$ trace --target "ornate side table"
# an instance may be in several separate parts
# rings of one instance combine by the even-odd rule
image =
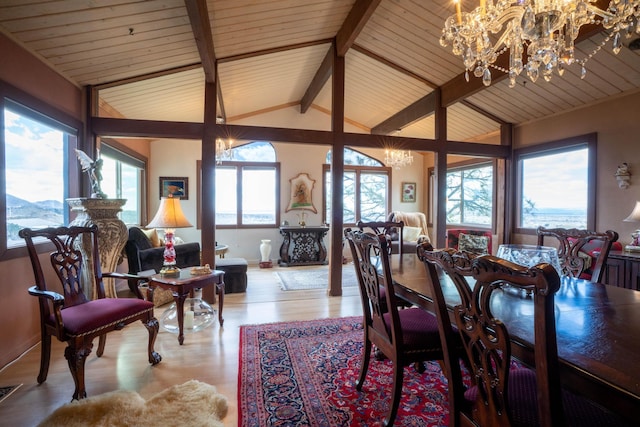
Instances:
[[[329,226],[307,226],[303,227],[297,226],[281,226],[280,233],[284,238],[280,248],[280,258],[277,263],[281,266],[318,265],[324,265],[328,263],[326,259],[327,254],[327,250],[323,239],[329,229]]]

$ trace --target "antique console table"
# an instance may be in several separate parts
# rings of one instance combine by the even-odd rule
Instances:
[[[281,226],[280,233],[284,238],[280,250],[280,258],[277,263],[281,266],[320,265],[327,264],[326,258],[327,254],[327,250],[323,239],[329,229],[329,226]]]

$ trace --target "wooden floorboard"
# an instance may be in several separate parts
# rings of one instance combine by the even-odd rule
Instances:
[[[109,334],[104,356],[96,358],[97,340],[94,344],[94,350],[86,361],[86,388],[89,396],[120,389],[135,390],[146,398],[172,385],[195,379],[214,385],[228,398],[229,412],[224,421],[225,426],[237,426],[237,394],[239,326],[246,324],[255,324],[285,321],[360,315],[361,309],[357,287],[344,288],[343,297],[329,297],[326,290],[282,291],[273,273],[280,267],[265,269],[249,267],[247,293],[226,295],[224,307],[225,326],[221,329],[217,322],[213,326],[201,332],[186,334],[183,346],[179,345],[175,334],[160,330],[155,347],[164,359],[155,367],[148,365],[146,351],[147,331],[141,324],[137,323],[128,326],[122,331]],[[74,386],[63,354],[65,345],[54,340],[49,374],[46,383],[38,385],[36,380],[40,361],[40,345],[35,346],[0,372],[0,386],[25,384],[0,405],[0,424],[9,426],[33,426],[58,407],[70,401]],[[168,305],[156,309],[156,317],[160,317]]]

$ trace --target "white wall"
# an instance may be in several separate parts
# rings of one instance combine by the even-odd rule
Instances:
[[[158,140],[151,143],[149,197],[150,216],[155,213],[159,204],[159,176],[180,177],[189,177],[189,198],[181,202],[182,208],[194,227],[177,230],[176,235],[187,241],[201,241],[201,231],[195,228],[197,215],[196,190],[196,163],[201,157],[201,142],[190,140]],[[312,195],[313,203],[318,212],[314,214],[308,211],[307,225],[318,225],[322,224],[322,167],[330,146],[294,143],[274,143],[277,159],[281,164],[281,221],[287,220],[291,224],[297,224],[299,211],[285,212],[290,198],[290,179],[295,177],[300,173],[306,173],[316,181]],[[216,241],[229,245],[228,257],[243,257],[253,264],[258,263],[260,258],[259,246],[262,239],[270,239],[272,243],[271,259],[276,262],[279,257],[278,253],[282,238],[277,227],[262,229],[216,229]],[[412,166],[392,171],[392,210],[422,211],[424,202],[423,163],[418,153],[414,153],[414,162]],[[312,108],[306,114],[300,115],[297,106],[272,112],[232,123],[246,125],[283,127],[292,127],[317,130],[329,130],[330,120],[327,115]],[[402,182],[415,182],[418,186],[416,203],[404,203],[400,201],[401,186]],[[384,161],[384,149],[358,149],[364,153],[380,160]],[[345,132],[361,132],[363,131],[347,124]],[[324,239],[329,250],[329,238]]]

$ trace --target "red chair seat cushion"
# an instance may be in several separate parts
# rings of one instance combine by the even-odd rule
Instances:
[[[91,334],[101,329],[106,329],[116,324],[125,322],[147,311],[153,311],[154,306],[152,302],[133,298],[105,298],[103,299],[93,300],[86,303],[66,308],[61,310],[64,328],[67,334],[73,337]],[[50,322],[55,323],[54,318]]]
[[[508,396],[512,423],[512,427],[535,427],[540,426],[537,409],[537,391],[535,371],[525,368],[515,368],[510,371],[509,378]],[[563,402],[565,417],[570,427],[584,427],[627,426],[628,424],[616,415],[598,406],[589,400],[563,390]],[[475,402],[478,396],[478,391],[476,386],[468,389],[465,393],[465,398],[471,402]]]
[[[418,349],[423,350],[426,342],[434,343],[434,351],[441,351],[440,339],[439,335],[437,318],[432,314],[418,308],[407,308],[398,311],[402,327],[403,341],[406,350]],[[387,328],[391,328],[390,313],[385,313],[384,318]]]

